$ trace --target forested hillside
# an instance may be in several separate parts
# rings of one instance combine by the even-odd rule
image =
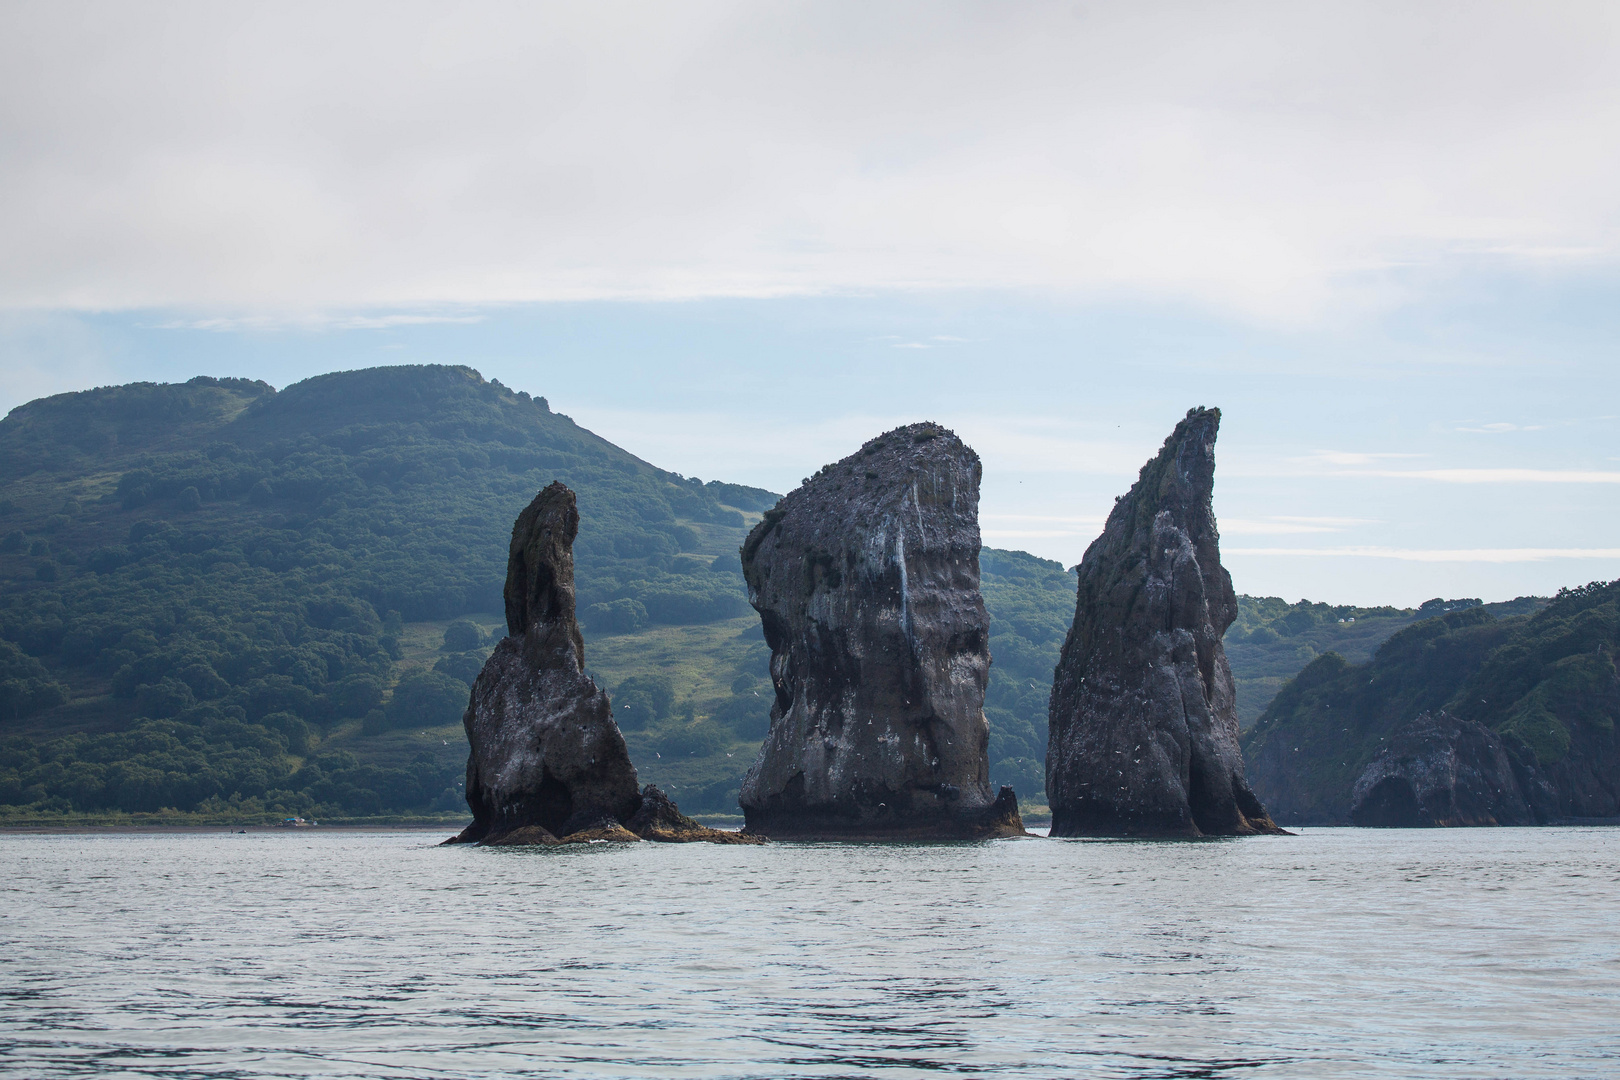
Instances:
[[[589,670],[610,690],[637,767],[695,811],[734,812],[736,790],[768,724],[768,653],[742,587],[737,549],[748,527],[778,496],[756,488],[683,477],[641,461],[532,399],[456,366],[363,370],[317,377],[277,392],[260,381],[200,378],[182,385],[134,384],[32,401],[0,421],[0,816],[157,811],[168,808],[218,817],[288,814],[334,817],[460,813],[465,745],[459,721],[470,683],[502,629],[500,595],[511,521],[539,487],[559,478],[577,491],[583,523],[575,550]],[[981,559],[994,662],[987,699],[993,780],[1041,800],[1050,674],[1074,610],[1074,576],[1055,561],[986,548]],[[1226,638],[1245,715],[1256,716],[1278,686],[1320,651],[1362,656],[1419,613],[1240,598],[1240,619]]]
[[[1620,814],[1620,747],[1615,726],[1620,717],[1620,585],[1620,581],[1568,590],[1524,615],[1513,605],[1470,606],[1413,624],[1388,639],[1367,663],[1355,664],[1332,652],[1317,658],[1285,686],[1245,738],[1244,750],[1257,791],[1280,820],[1306,824],[1347,822],[1354,781],[1395,731],[1422,713],[1443,709],[1464,720],[1478,721],[1527,752],[1560,795],[1562,815],[1607,817]]]
[[[466,665],[401,664],[406,626],[498,608],[511,520],[539,486],[558,478],[577,490],[583,523],[577,547],[581,613],[592,632],[733,619],[750,611],[731,563],[748,520],[777,497],[758,489],[688,479],[655,468],[549,410],[546,401],[511,391],[463,367],[421,367],[329,374],[275,392],[264,383],[200,378],[183,385],[138,384],[48,398],[17,408],[0,425],[0,715],[4,739],[0,804],[62,810],[218,807],[234,799],[268,811],[339,814],[458,809],[464,750],[448,737],[466,700]]]
[[[1285,683],[1315,658],[1331,651],[1353,663],[1365,662],[1388,637],[1412,623],[1464,608],[1480,606],[1480,600],[1431,599],[1416,609],[1325,604],[1302,600],[1292,605],[1279,598],[1238,596],[1239,614],[1223,640],[1237,687],[1240,725],[1245,732],[1253,725]],[[1487,606],[1493,615],[1530,614],[1546,602],[1543,598],[1522,597],[1516,600]]]

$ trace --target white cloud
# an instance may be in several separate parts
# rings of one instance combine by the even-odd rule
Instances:
[[[1369,519],[1330,517],[1304,517],[1270,516],[1262,519],[1249,519],[1234,517],[1222,517],[1219,522],[1219,530],[1223,536],[1313,534],[1336,533],[1344,531],[1347,527],[1374,523]]]
[[[1406,453],[1359,452],[1320,450],[1314,452],[1312,456],[1303,460],[1311,464],[1354,465],[1370,465],[1382,460],[1413,458],[1423,456],[1418,454]]]
[[[310,331],[374,330],[408,326],[436,324],[473,324],[484,320],[481,314],[427,314],[395,313],[379,315],[352,314],[346,315],[316,312],[293,314],[266,314],[229,317],[225,316],[187,320],[172,320],[155,325],[159,329],[177,329],[225,332],[294,330]]]
[[[1226,475],[1236,477],[1304,477],[1313,476],[1356,477],[1463,484],[1620,484],[1620,472],[1604,470],[1513,467],[1422,468],[1360,468],[1343,466],[1375,466],[1385,462],[1430,456],[1416,453],[1383,453],[1332,451],[1316,451],[1308,456],[1277,459],[1249,454],[1230,461],[1222,468]]]
[[[1451,468],[1419,470],[1343,470],[1334,475],[1359,476],[1411,480],[1424,480],[1458,484],[1613,484],[1620,483],[1620,471],[1535,469],[1531,468]]]
[[[1192,301],[1282,322],[1305,320],[1333,305],[1388,301],[1391,271],[1489,260],[1533,267],[1613,264],[1620,238],[1620,18],[1611,4],[1507,5],[1088,4],[596,3],[587,5],[171,1],[158,8],[53,0],[0,7],[0,307],[301,311],[614,297],[766,296],[893,288],[984,287]]]
[[[1565,559],[1620,560],[1620,548],[1509,548],[1429,550],[1371,546],[1347,546],[1323,548],[1223,548],[1222,556],[1342,558],[1364,558],[1433,563],[1523,563]]]
[[[1524,432],[1545,430],[1545,425],[1521,425],[1508,422],[1492,422],[1472,425],[1459,425],[1454,430],[1464,433],[1499,434],[1514,432]]]
[[[1082,538],[1088,542],[1099,533],[1106,521],[1105,517],[985,512],[981,516],[981,535],[986,542],[1026,543],[1064,539]]]

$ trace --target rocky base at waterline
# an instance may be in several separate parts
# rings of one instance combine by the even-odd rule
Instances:
[[[1050,699],[1047,785],[1053,836],[1166,836],[1245,835],[1282,832],[1249,787],[1239,746],[1234,684],[1221,639],[1238,612],[1230,576],[1221,564],[1212,499],[1218,409],[1191,409],[1110,513],[1101,536],[1088,547],[1078,571],[1076,614],[1060,655]]]
[[[744,835],[755,835],[780,840],[868,841],[948,841],[993,839],[1031,835],[1025,830],[1014,788],[1002,785],[997,797],[987,805],[962,809],[948,816],[925,819],[888,814],[885,806],[854,808],[847,816],[825,811],[819,814],[754,812],[748,815]]]
[[[978,505],[982,467],[975,452],[944,427],[924,422],[892,430],[866,443],[859,452],[824,468],[780,501],[751,532],[740,553],[751,603],[761,616],[774,690],[770,726],[758,759],[744,778],[740,799],[749,832],[781,839],[973,838],[1024,833],[1014,796],[991,794],[984,699],[990,665],[988,617],[980,591]]]
[[[1354,785],[1350,815],[1352,824],[1371,827],[1453,827],[1540,824],[1557,815],[1557,796],[1536,771],[1534,754],[1510,736],[1505,739],[1482,724],[1439,712],[1422,714],[1396,730],[1389,743],[1365,769]]]
[[[602,818],[560,839],[540,826],[525,826],[509,832],[486,838],[480,842],[482,846],[553,846],[602,842],[638,842],[641,838],[625,829],[620,823],[610,818]]]
[[[760,836],[710,828],[681,813],[675,803],[657,786],[649,784],[643,790],[636,810],[625,822],[606,816],[582,823],[579,828],[560,837],[538,825],[522,826],[506,832],[487,835],[477,842],[484,846],[544,846],[604,842],[638,842],[643,840],[662,843],[762,844],[766,840]],[[444,843],[466,842],[459,836]]]

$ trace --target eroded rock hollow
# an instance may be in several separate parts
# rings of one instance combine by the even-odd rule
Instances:
[[[558,481],[541,491],[514,523],[504,595],[508,634],[495,649],[475,682],[464,721],[470,749],[465,792],[475,820],[458,840],[493,842],[527,828],[533,837],[561,836],[630,819],[640,805],[637,775],[613,716],[607,694],[583,673],[584,645],[576,619],[572,546],[580,526],[574,493]]]
[[[1400,727],[1358,778],[1352,793],[1351,822],[1360,826],[1410,828],[1541,824],[1556,816],[1556,795],[1536,770],[1534,753],[1511,737],[1506,739],[1478,722],[1459,719],[1444,711],[1422,714]]]
[[[1189,410],[1127,495],[1116,502],[1101,536],[1088,547],[1079,568],[1076,613],[1056,669],[1050,703],[1046,790],[1053,813],[1053,836],[1109,835],[1190,836],[1280,832],[1246,782],[1238,737],[1234,684],[1220,639],[1237,615],[1231,578],[1220,562],[1212,498],[1218,409]]]
[[[775,837],[873,838],[891,836],[970,837],[1023,834],[1013,789],[991,795],[988,778],[988,726],[982,710],[989,669],[988,618],[979,588],[980,537],[977,519],[981,466],[977,454],[950,431],[926,422],[896,429],[866,443],[859,452],[823,469],[767,513],[742,546],[742,560],[751,603],[761,614],[775,692],[769,733],[740,790],[748,831]]]

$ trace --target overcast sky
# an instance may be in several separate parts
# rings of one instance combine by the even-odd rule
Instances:
[[[54,3],[0,6],[0,406],[100,383],[240,373],[283,383],[321,371],[390,362],[470,362],[668,469],[785,489],[885,426],[927,416],[955,426],[984,454],[986,540],[1073,561],[1177,417],[1194,403],[1224,407],[1217,499],[1227,560],[1241,591],[1344,601],[1418,602],[1432,595],[1502,597],[1620,575],[1620,302],[1620,7],[1613,4],[304,4]]]

